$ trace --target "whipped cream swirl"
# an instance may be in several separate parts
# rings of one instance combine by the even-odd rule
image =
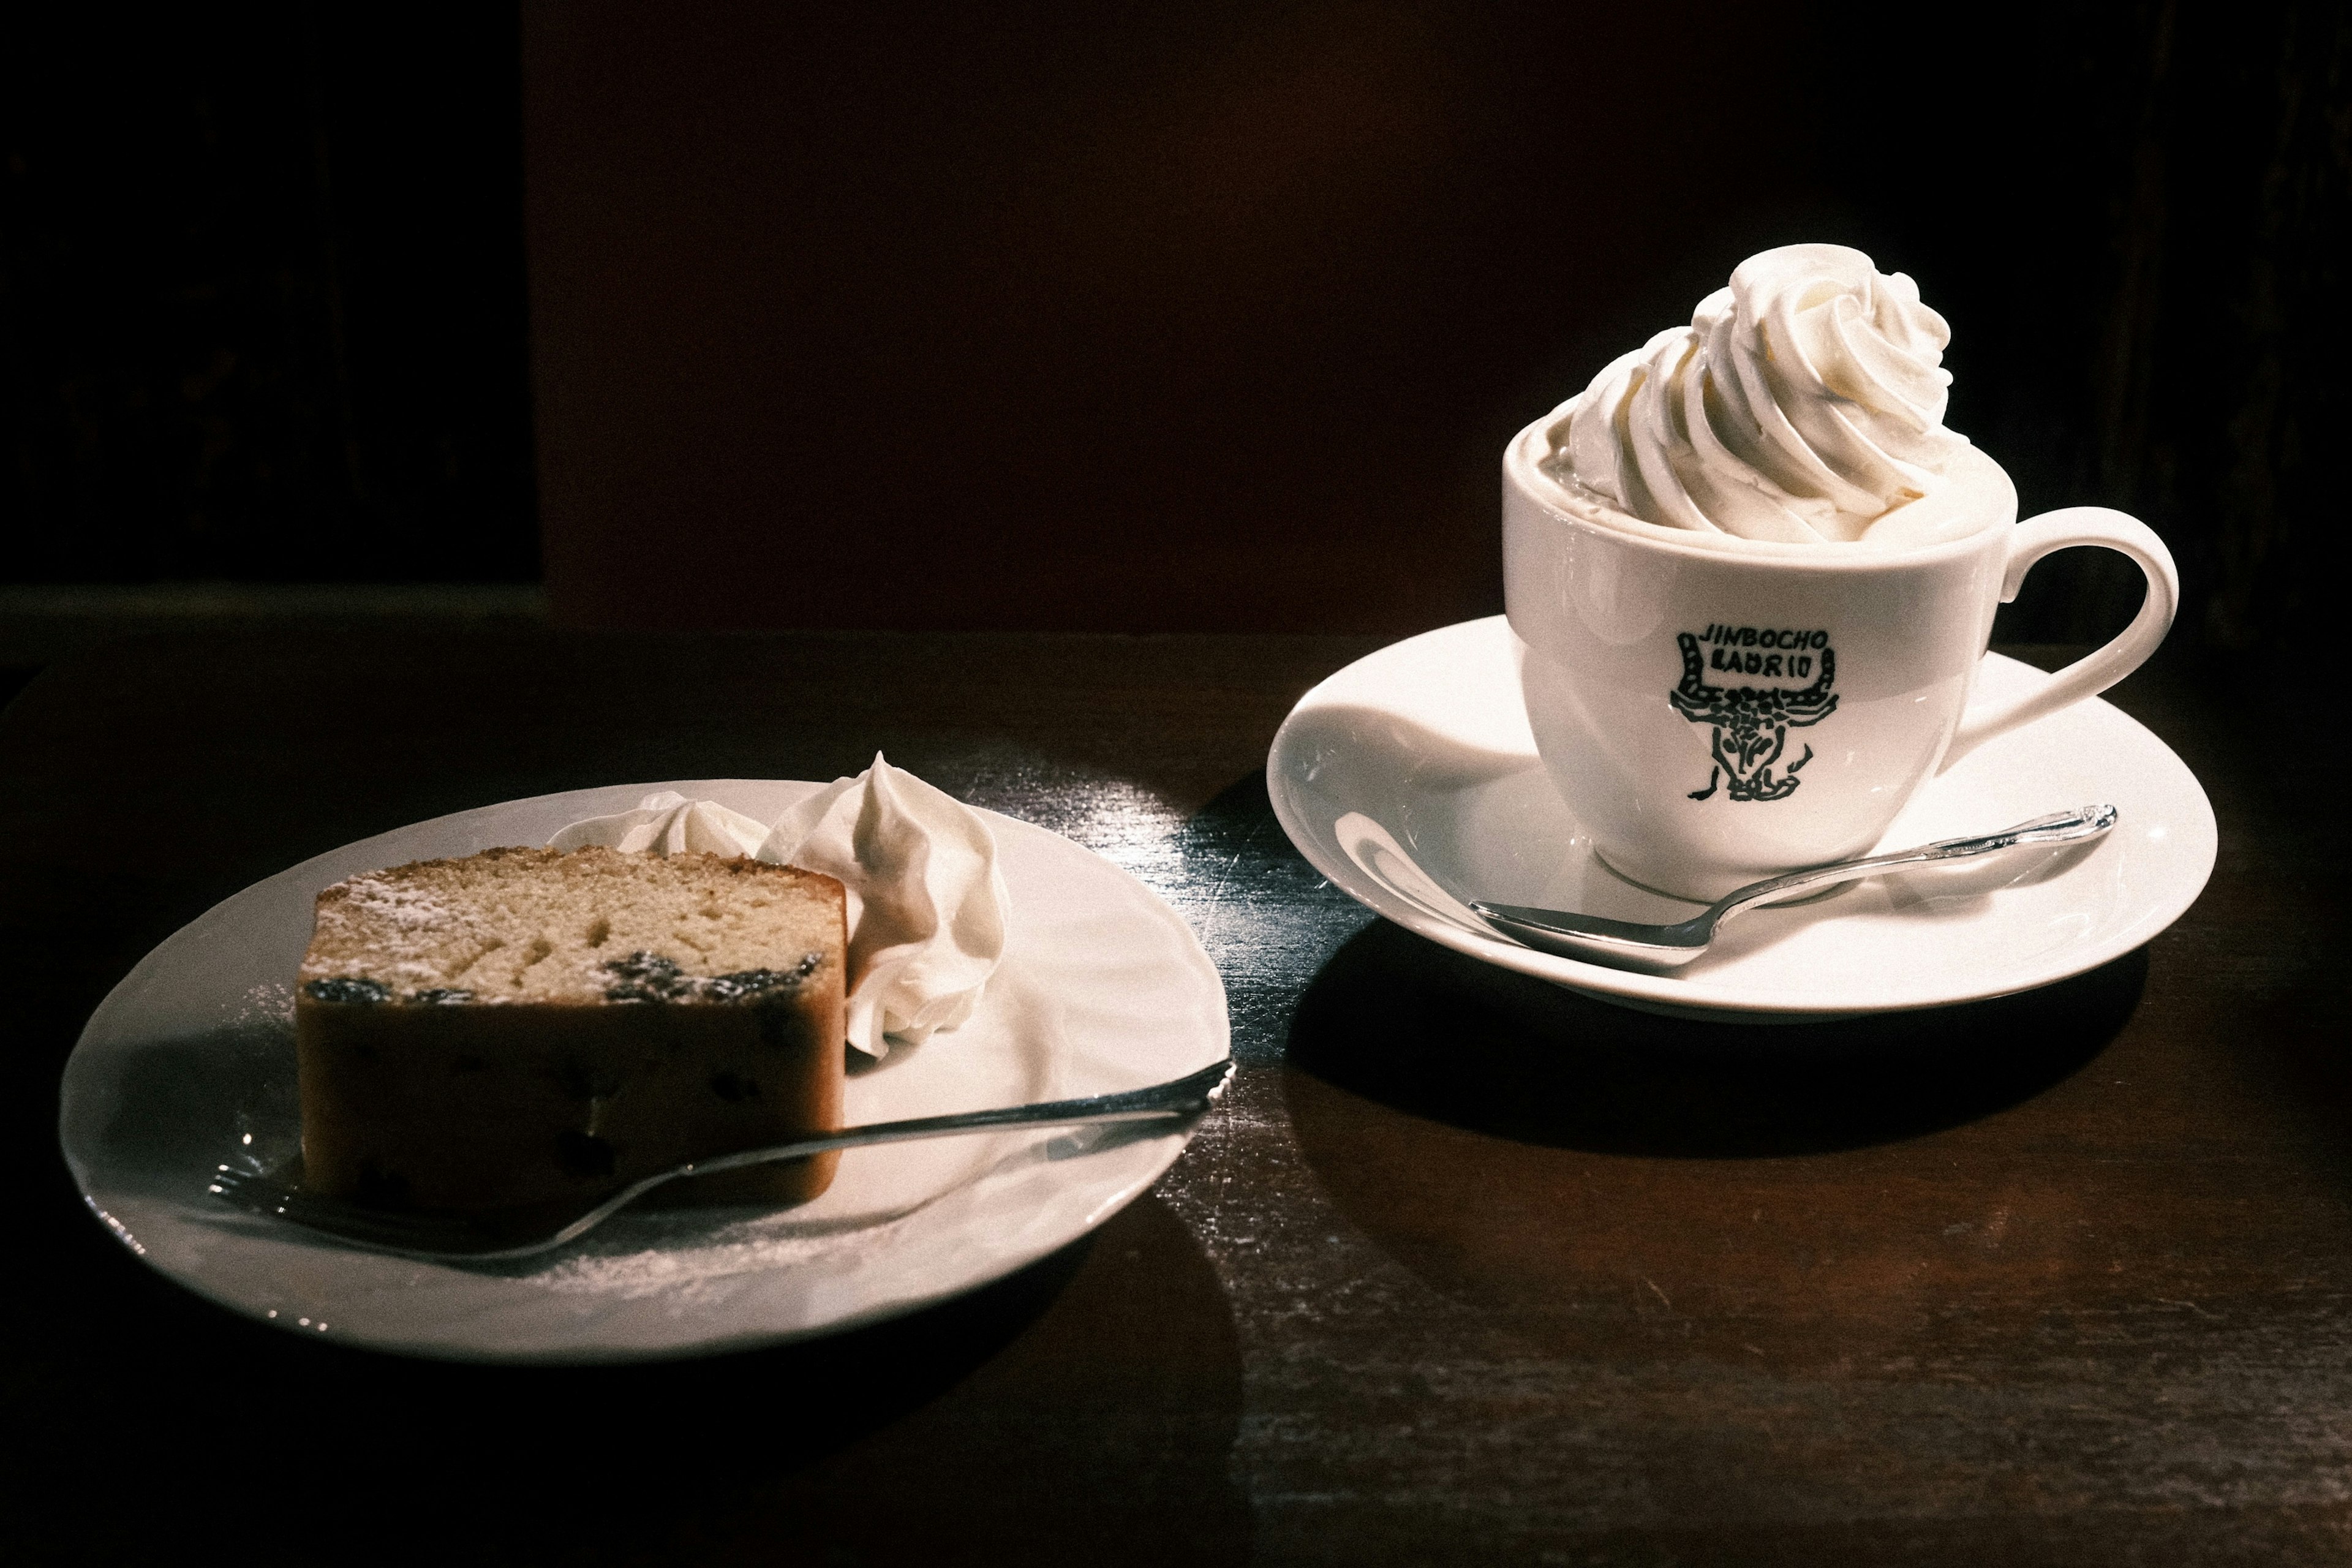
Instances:
[[[846,889],[848,939],[847,1036],[850,1046],[878,1058],[895,1043],[915,1045],[971,1019],[1004,951],[1009,905],[992,832],[980,814],[909,773],[894,768],[878,753],[865,773],[837,780],[768,825],[716,803],[666,791],[648,796],[635,810],[571,824],[548,841],[561,850],[596,843],[628,851],[747,856],[833,876]]]
[[[1879,274],[1867,255],[1841,246],[1800,244],[1759,253],[1735,269],[1728,286],[1702,300],[1688,327],[1666,331],[1610,364],[1553,417],[1542,468],[1565,488],[1645,522],[1780,543],[1860,541],[1879,519],[1933,492],[1966,438],[1942,427],[1951,375],[1939,366],[1949,330],[1906,274]]]

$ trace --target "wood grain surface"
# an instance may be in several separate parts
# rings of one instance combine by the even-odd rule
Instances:
[[[2116,694],[2198,772],[2221,818],[2221,862],[2201,901],[2147,948],[2042,993],[1934,1013],[1769,1032],[1635,1015],[1480,965],[1370,918],[1303,864],[1271,819],[1261,769],[1271,733],[1299,692],[1372,644],[1311,637],[802,635],[730,638],[396,634],[322,624],[279,632],[140,638],[47,671],[0,717],[0,914],[16,976],[2,1084],[16,1190],[0,1405],[19,1442],[0,1514],[0,1558],[117,1563],[226,1552],[322,1562],[802,1563],[2320,1563],[2352,1558],[2352,1082],[2345,1059],[2345,853],[2321,816],[2343,746],[2246,670],[2154,668]],[[1099,848],[1182,910],[1223,971],[1242,1068],[1230,1098],[1158,1188],[1084,1242],[969,1298],[887,1325],[777,1351],[632,1369],[528,1370],[420,1364],[297,1339],[232,1318],[148,1272],[84,1212],[55,1152],[58,1073],[87,1014],[148,948],[218,899],[314,852],[431,815],[566,787],[691,776],[835,777],[880,750],[948,789]],[[232,1446],[258,1456],[231,1482],[214,1464]]]

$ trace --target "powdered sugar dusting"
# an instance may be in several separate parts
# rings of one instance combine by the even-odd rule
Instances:
[[[530,1282],[559,1295],[608,1296],[624,1300],[666,1296],[690,1302],[731,1293],[735,1279],[772,1270],[832,1262],[848,1253],[887,1251],[902,1229],[921,1212],[920,1207],[879,1223],[814,1231],[779,1216],[727,1227],[701,1245],[672,1244],[624,1252],[575,1256],[530,1277]]]
[[[424,932],[445,927],[453,920],[451,910],[428,889],[415,885],[387,882],[373,875],[361,875],[347,879],[341,884],[352,906],[387,922],[398,931]]]
[[[243,1006],[234,1020],[241,1025],[282,1024],[290,1026],[293,1017],[295,997],[292,987],[279,981],[255,984],[246,992]]]
[[[484,932],[480,915],[462,904],[450,902],[428,881],[394,871],[356,874],[331,888],[317,906],[317,936],[329,939],[331,947],[364,946],[369,953],[368,975],[401,987],[425,987],[446,984],[504,943]],[[348,964],[331,959],[317,963],[306,958],[305,975],[342,970]],[[477,1000],[504,1000],[487,994]]]

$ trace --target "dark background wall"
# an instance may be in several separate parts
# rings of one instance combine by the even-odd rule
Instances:
[[[1503,438],[1696,301],[1750,250],[1799,238],[1843,239],[1913,275],[1954,324],[1952,423],[2011,468],[2029,509],[2099,500],[2147,516],[2183,559],[2193,639],[2233,648],[2289,637],[2318,621],[2346,506],[2326,479],[2346,416],[2340,275],[2352,197],[2352,23],[2314,0],[1937,8],[1930,19],[1822,4],[1264,5],[656,8],[530,0],[521,11],[358,16],[320,6],[131,36],[95,21],[8,39],[0,268],[6,575],[15,580],[526,580],[543,568],[558,615],[583,624],[1416,628],[1496,607],[1496,463]],[[2003,631],[2028,638],[2098,636],[2127,615],[2134,585],[2094,557],[2042,574]]]
[[[516,17],[496,5],[424,12],[283,5],[151,8],[133,16],[101,7],[0,6],[0,531],[7,539],[0,578],[13,583],[521,581],[537,577],[521,235],[521,153]]]

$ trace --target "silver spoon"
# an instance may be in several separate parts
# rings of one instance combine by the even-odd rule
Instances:
[[[1643,924],[1562,911],[1471,900],[1469,908],[1493,927],[1528,946],[1569,957],[1675,967],[1696,957],[1711,944],[1722,921],[1760,903],[1902,867],[1964,858],[2029,845],[2060,844],[2095,839],[2112,830],[2120,817],[2116,806],[2096,803],[2078,810],[2050,814],[1990,835],[1948,839],[1911,849],[1789,873],[1738,889],[1687,920],[1669,925]]]
[[[1139,1089],[1075,1100],[987,1110],[864,1126],[681,1164],[640,1179],[580,1210],[551,1214],[543,1206],[510,1213],[446,1214],[370,1208],[304,1190],[273,1174],[219,1166],[208,1184],[209,1193],[247,1212],[300,1226],[361,1247],[433,1260],[480,1262],[529,1257],[572,1242],[649,1192],[674,1180],[849,1148],[1003,1129],[1146,1122],[1179,1126],[1205,1113],[1223,1092],[1234,1066],[1230,1057],[1182,1078]]]

